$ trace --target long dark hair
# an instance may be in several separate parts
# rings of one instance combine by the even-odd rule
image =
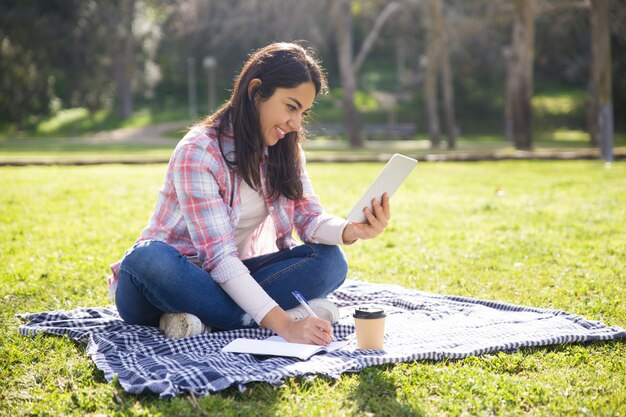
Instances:
[[[226,160],[231,167],[235,168],[250,187],[256,190],[261,190],[259,166],[265,147],[260,129],[260,119],[255,100],[256,94],[262,101],[270,98],[277,88],[293,88],[305,82],[312,82],[315,87],[316,95],[327,90],[327,86],[325,76],[313,52],[293,43],[273,43],[251,54],[234,82],[233,92],[229,100],[216,112],[205,119],[202,124],[217,129],[221,148],[221,137],[231,121],[235,143],[235,161]],[[302,198],[303,188],[299,175],[301,167],[299,144],[303,138],[303,132],[290,132],[275,145],[268,148],[268,185],[272,200],[276,200],[281,194],[290,199]],[[261,80],[261,84],[249,96],[248,87],[253,78]]]

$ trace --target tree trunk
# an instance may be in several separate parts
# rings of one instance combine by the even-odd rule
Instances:
[[[339,69],[343,93],[342,96],[344,112],[344,119],[349,139],[349,145],[353,148],[361,148],[363,145],[359,132],[359,126],[356,108],[354,101],[354,97],[356,90],[356,76],[353,58],[353,36],[352,23],[351,0],[337,0],[333,2],[333,12],[336,24],[336,34]]]
[[[535,0],[513,0],[514,11],[512,55],[511,69],[512,73],[511,84],[511,109],[513,141],[517,149],[532,149],[532,110],[531,103],[533,92],[534,32]]]
[[[514,143],[513,138],[513,125],[512,102],[514,93],[513,88],[514,84],[513,79],[514,77],[512,63],[512,49],[510,45],[503,48],[502,52],[505,62],[505,75],[504,102],[504,126],[506,142],[512,147]]]
[[[117,27],[117,33],[119,44],[119,48],[114,52],[113,61],[113,68],[115,84],[115,91],[117,115],[123,119],[129,118],[133,111],[132,94],[132,78],[134,70],[134,58],[133,54],[134,41],[132,29],[134,18],[135,0],[124,0],[120,10],[121,20]]]
[[[590,103],[588,117],[588,125],[590,136],[590,145],[595,147],[600,145],[602,157],[605,161],[613,161],[613,116],[611,87],[612,83],[610,39],[609,0],[591,0],[591,20],[592,56],[590,82]]]
[[[426,19],[427,38],[425,86],[425,101],[427,116],[428,132],[431,142],[431,148],[439,148],[440,144],[440,122],[438,114],[438,99],[437,95],[438,77],[440,65],[441,44],[442,44],[441,34],[437,22],[437,15],[441,13],[441,0],[428,0],[425,5],[426,9],[425,17]]]
[[[450,65],[449,46],[449,39],[446,30],[442,0],[438,0],[440,11],[437,22],[438,28],[441,38],[440,62],[441,66],[442,97],[443,99],[443,121],[444,131],[448,139],[447,146],[448,149],[456,149],[456,142],[457,132],[454,107],[454,96],[453,79]]]
[[[367,55],[378,37],[383,26],[387,19],[401,7],[397,2],[388,3],[378,16],[374,25],[362,44],[356,59],[353,58],[353,34],[351,0],[337,0],[332,3],[332,11],[335,24],[335,31],[340,75],[343,92],[343,102],[345,114],[345,125],[348,132],[350,148],[359,148],[363,146],[359,125],[358,115],[354,101],[357,84],[356,77]]]

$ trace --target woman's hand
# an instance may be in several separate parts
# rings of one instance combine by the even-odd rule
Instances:
[[[328,321],[314,317],[308,317],[299,321],[291,320],[287,330],[284,334],[280,334],[283,338],[289,342],[312,344],[325,346],[332,342],[332,337],[333,333],[331,324]]]
[[[379,235],[387,226],[391,216],[390,211],[390,206],[388,194],[384,193],[382,197],[382,204],[375,199],[372,202],[373,212],[368,208],[363,209],[368,223],[357,223],[351,222],[344,230],[342,238],[345,244],[353,242],[358,239],[370,239]]]
[[[299,321],[294,320],[281,308],[277,306],[272,309],[262,320],[260,324],[261,326],[272,330],[289,342],[320,345],[324,346],[332,341],[333,330],[330,322],[316,317],[308,317]]]

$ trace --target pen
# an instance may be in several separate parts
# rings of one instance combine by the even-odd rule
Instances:
[[[292,291],[293,296],[297,299],[300,304],[306,309],[310,316],[317,318],[319,318],[313,310],[312,310],[307,301],[302,295],[302,294],[297,291]],[[334,342],[336,340],[335,339],[332,335],[331,338]]]

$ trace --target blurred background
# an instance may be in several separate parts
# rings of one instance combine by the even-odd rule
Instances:
[[[601,147],[604,139],[611,146],[626,143],[626,0],[265,0],[0,0],[0,138],[14,138],[40,136],[79,136],[112,129],[177,121],[188,125],[219,106],[229,95],[232,81],[250,52],[273,41],[302,40],[304,45],[316,49],[329,78],[330,94],[318,98],[308,127],[315,137],[342,141],[355,149],[372,140],[424,140],[433,148],[455,148],[459,139],[470,142],[493,140],[520,149],[533,149],[538,142],[556,146]]]

